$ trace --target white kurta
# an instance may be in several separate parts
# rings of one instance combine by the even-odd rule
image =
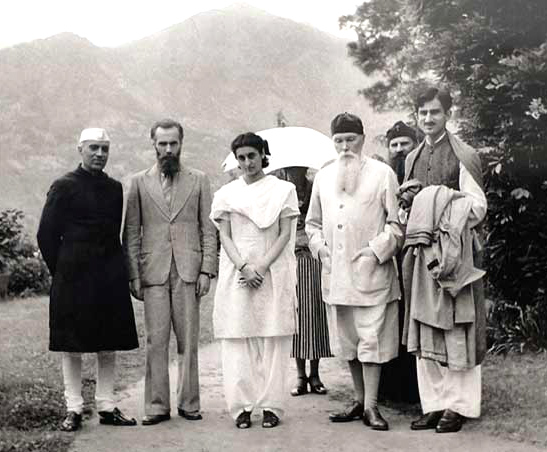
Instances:
[[[215,193],[212,206],[211,219],[218,225],[219,220],[230,221],[233,241],[244,262],[253,262],[266,254],[279,235],[280,218],[294,217],[291,239],[278,257],[271,265],[260,288],[255,289],[239,285],[240,273],[223,249],[221,249],[220,263],[213,315],[214,333],[216,338],[233,338],[266,337],[291,335],[295,333],[296,297],[296,260],[294,252],[294,243],[296,220],[299,213],[295,185],[272,176],[267,176],[248,186],[242,177],[224,186]]]
[[[360,174],[360,182],[355,192],[349,195],[336,189],[337,161],[318,171],[314,182],[309,209],[306,219],[306,231],[310,240],[310,249],[316,258],[321,248],[326,245],[330,249],[332,268],[330,275],[323,269],[322,280],[325,302],[332,305],[373,306],[388,303],[400,297],[400,290],[393,258],[401,245],[403,234],[398,222],[398,208],[396,196],[398,185],[395,174],[389,166],[374,159],[364,157]],[[377,257],[356,257],[357,252],[369,246]]]
[[[251,411],[256,408],[273,411],[280,417],[283,412],[290,347],[296,324],[296,261],[294,250],[297,217],[299,213],[295,185],[271,176],[267,176],[249,185],[241,178],[231,182],[215,193],[210,217],[217,226],[219,221],[229,221],[231,226],[231,237],[239,253],[245,262],[256,262],[267,253],[279,236],[281,218],[293,218],[291,238],[276,260],[271,264],[260,287],[255,289],[239,285],[241,274],[222,248],[213,316],[215,338],[221,338],[224,390],[229,412],[234,419],[244,410]]]

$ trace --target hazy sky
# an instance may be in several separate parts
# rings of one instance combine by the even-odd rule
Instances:
[[[72,32],[88,39],[97,46],[115,46],[144,37],[178,23],[199,12],[224,7],[237,2],[230,0],[160,0],[154,1],[130,0],[3,0],[0,9],[0,48],[27,41],[46,37],[63,32]],[[338,16],[353,13],[362,0],[248,0],[244,2],[273,14],[309,24],[330,33],[351,38],[353,34],[347,30],[341,32],[338,27]]]

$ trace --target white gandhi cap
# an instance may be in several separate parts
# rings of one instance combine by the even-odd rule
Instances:
[[[79,141],[79,145],[85,141],[99,141],[110,142],[110,139],[105,129],[101,128],[87,128],[82,130]]]

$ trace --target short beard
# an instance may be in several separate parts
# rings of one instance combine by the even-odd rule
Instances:
[[[172,177],[180,170],[180,156],[165,156],[161,157],[157,151],[156,153],[157,161],[160,167],[161,172],[165,175]]]
[[[350,195],[354,193],[359,183],[361,164],[361,159],[356,154],[347,153],[339,156],[337,164],[336,184],[336,188],[339,193],[344,192]]]

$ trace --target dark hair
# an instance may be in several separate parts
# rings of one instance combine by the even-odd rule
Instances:
[[[445,113],[452,107],[452,98],[449,92],[443,88],[433,87],[428,87],[419,92],[416,100],[415,107],[416,111],[426,103],[431,101],[437,98],[440,102],[443,108]]]
[[[239,135],[232,141],[231,146],[231,150],[237,158],[236,153],[237,149],[244,147],[252,147],[259,151],[259,152],[263,153],[262,160],[262,168],[269,166],[269,161],[267,157],[270,153],[268,143],[266,140],[264,140],[259,136],[251,132],[247,132]]]
[[[179,135],[179,139],[182,141],[184,134],[182,125],[178,122],[171,119],[167,118],[156,122],[152,127],[150,131],[150,137],[153,141],[155,138],[156,131],[158,128],[162,128],[166,129],[174,127],[178,129]]]

